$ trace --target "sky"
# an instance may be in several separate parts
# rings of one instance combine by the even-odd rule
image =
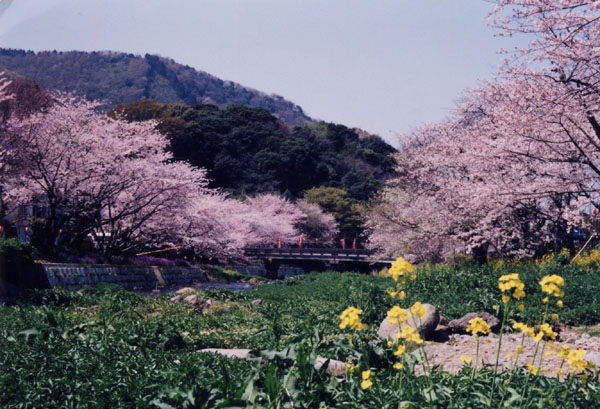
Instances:
[[[495,31],[487,25],[486,15],[492,5],[484,0],[114,0],[0,0],[0,47],[40,50],[109,50],[142,54],[158,54],[227,80],[268,93],[278,94],[299,105],[313,118],[360,128],[380,135],[396,146],[398,134],[407,133],[424,123],[443,119],[465,88],[477,86],[478,82],[492,77],[500,62],[499,49],[515,47],[511,39],[494,37]]]

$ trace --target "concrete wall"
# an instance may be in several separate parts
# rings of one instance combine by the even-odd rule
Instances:
[[[39,263],[51,287],[57,286],[74,289],[93,285],[101,282],[118,284],[128,289],[150,289],[162,284],[171,285],[187,284],[194,282],[208,282],[206,276],[200,268],[180,267],[168,267],[105,265],[89,265],[54,263]],[[158,281],[162,277],[163,283]]]

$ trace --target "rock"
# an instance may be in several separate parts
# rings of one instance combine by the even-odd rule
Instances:
[[[446,318],[440,315],[440,320],[438,326],[446,326],[446,328],[449,322]]]
[[[600,367],[600,352],[594,351],[590,351],[592,352],[588,352],[584,355],[583,359],[592,363],[599,367]]]
[[[193,288],[189,287],[185,287],[176,291],[176,294],[181,295],[183,295],[187,293],[194,293],[197,291]]]
[[[252,303],[249,304],[254,305],[260,305],[262,304],[262,300],[260,299],[256,299],[250,302]]]
[[[448,327],[452,332],[462,334],[467,334],[466,329],[469,325],[469,321],[474,318],[478,317],[483,319],[491,328],[493,332],[498,332],[501,325],[501,321],[497,318],[486,312],[473,312],[467,314],[461,318],[456,320],[453,320],[448,323]]]
[[[417,329],[426,340],[432,339],[433,334],[440,320],[439,314],[436,308],[430,304],[423,304],[426,308],[426,312],[425,316],[421,321]],[[380,325],[378,332],[380,338],[385,339],[396,340],[395,335],[398,331],[398,325],[389,323],[388,319],[386,317]],[[407,324],[403,324],[402,327],[407,326]],[[409,318],[410,323],[411,318]],[[408,310],[406,310],[409,314]]]
[[[260,284],[261,282],[262,281],[254,277],[253,277],[248,280],[247,279],[247,283],[257,285],[255,284]]]
[[[340,376],[345,374],[346,370],[346,364],[343,362],[338,360],[330,359],[327,367],[326,372],[335,376]],[[321,357],[316,357],[314,368],[318,370],[322,368],[322,367],[328,359]]]
[[[251,350],[249,349],[223,349],[210,348],[206,349],[203,349],[197,352],[214,353],[226,356],[232,358],[244,359],[248,358],[248,356]]]
[[[183,301],[193,305],[195,305],[199,303],[199,299],[197,295],[195,294],[191,294],[184,298]]]
[[[173,297],[170,300],[170,302],[176,304],[174,303],[178,303],[184,298],[181,295],[177,295]]]

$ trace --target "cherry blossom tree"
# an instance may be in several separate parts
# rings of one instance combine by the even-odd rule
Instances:
[[[599,79],[600,9],[596,1],[553,0],[543,1],[515,0],[499,0],[494,11],[494,23],[504,34],[530,36],[528,45],[510,53],[496,79],[466,93],[449,119],[436,124],[427,125],[407,137],[398,179],[389,183],[371,217],[375,240],[384,245],[392,241],[390,235],[409,237],[422,250],[440,235],[455,239],[467,250],[485,255],[489,246],[502,254],[517,256],[532,255],[554,242],[568,238],[568,229],[582,221],[581,215],[586,203],[594,205],[599,202],[600,152],[600,126],[598,120],[600,109]],[[399,245],[406,252],[408,246]]]
[[[9,138],[3,123],[0,123],[0,223],[4,220],[5,213],[6,211],[4,198],[5,184],[5,175],[11,170],[12,148],[11,144],[9,144]],[[0,249],[0,301],[6,294],[6,286],[5,284],[6,278],[4,250]],[[7,101],[12,97],[7,90],[10,83],[7,79],[4,78],[2,73],[0,73],[0,103]]]

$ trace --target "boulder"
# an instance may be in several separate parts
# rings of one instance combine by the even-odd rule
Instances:
[[[199,299],[197,295],[196,294],[192,294],[187,296],[183,299],[183,301],[193,305],[199,304]]]
[[[327,366],[326,372],[335,376],[341,376],[345,374],[346,370],[346,363],[338,360],[330,359]],[[314,367],[318,370],[322,368],[322,367],[329,359],[322,357],[316,357]]]
[[[195,293],[196,291],[196,289],[189,287],[184,287],[176,291],[176,294],[181,295],[183,295],[187,293]]]
[[[459,319],[450,321],[447,326],[450,331],[454,333],[463,334],[467,334],[466,330],[469,325],[469,321],[474,318],[480,318],[484,320],[490,327],[493,332],[499,332],[501,325],[501,321],[497,318],[486,312],[473,312],[467,314]]]
[[[181,295],[177,295],[173,297],[170,300],[170,302],[175,304],[176,303],[180,302],[183,298]]]
[[[424,304],[426,311],[425,317],[421,321],[417,329],[423,337],[424,339],[428,340],[432,339],[434,332],[440,321],[440,315],[436,308],[430,304]],[[379,337],[383,339],[396,340],[395,335],[398,331],[398,324],[391,324],[386,317],[380,325],[378,332]],[[413,326],[411,322],[409,317],[409,322],[410,326]],[[403,324],[402,327],[409,325],[407,324]],[[410,314],[408,310],[406,312]]]

